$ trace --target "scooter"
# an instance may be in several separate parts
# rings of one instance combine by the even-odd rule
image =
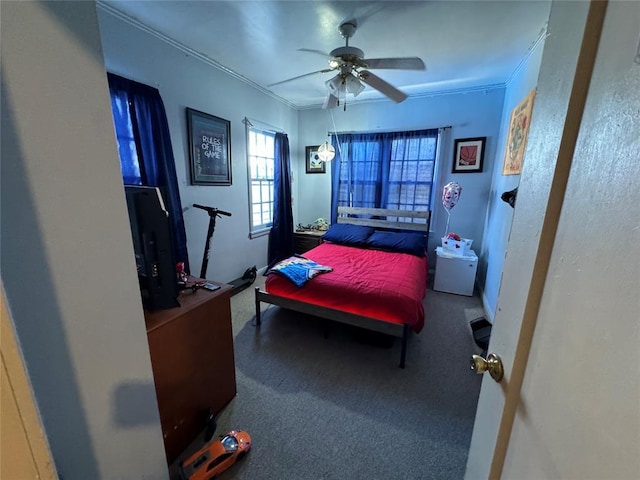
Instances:
[[[200,274],[200,278],[205,279],[208,265],[211,243],[215,228],[216,219],[221,216],[232,216],[231,213],[214,208],[197,204],[193,204],[193,207],[204,210],[208,213],[210,218],[205,245],[204,250]],[[254,282],[257,276],[257,269],[255,265],[245,270],[245,271],[242,277],[239,278],[227,283],[233,286],[232,295],[236,294],[248,287]]]

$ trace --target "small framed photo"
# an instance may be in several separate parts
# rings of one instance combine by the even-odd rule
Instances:
[[[326,173],[326,162],[321,161],[318,155],[318,150],[319,146],[307,146],[305,150],[306,158],[306,173],[309,174],[322,173]]]
[[[476,137],[478,138],[455,139],[454,158],[452,173],[473,173],[482,172],[486,137]]]
[[[191,176],[191,185],[232,185],[230,149],[230,122],[224,119],[188,108],[186,108],[189,143],[189,152]]]

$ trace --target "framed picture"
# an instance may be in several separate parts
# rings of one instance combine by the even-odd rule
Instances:
[[[306,158],[306,174],[322,173],[326,173],[326,162],[321,161],[318,155],[318,150],[319,146],[307,146],[305,150]]]
[[[477,137],[477,138],[455,139],[454,158],[452,173],[471,173],[482,172],[486,137]]]
[[[189,152],[191,176],[191,185],[232,185],[230,149],[230,122],[226,120],[188,108],[186,108],[189,145]]]
[[[511,114],[502,175],[518,175],[521,173],[523,161],[530,123],[535,93],[535,88],[527,96],[523,101],[514,108]]]

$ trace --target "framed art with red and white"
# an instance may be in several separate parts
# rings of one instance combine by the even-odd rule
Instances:
[[[482,172],[486,137],[478,137],[474,138],[456,139],[455,142],[453,167],[452,168],[452,173],[473,173]]]

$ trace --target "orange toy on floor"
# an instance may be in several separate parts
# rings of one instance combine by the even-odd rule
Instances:
[[[180,471],[180,476],[181,480],[209,480],[215,478],[244,456],[251,449],[251,437],[247,432],[241,430],[237,431],[233,430],[220,438],[206,445],[200,450],[181,462]]]

